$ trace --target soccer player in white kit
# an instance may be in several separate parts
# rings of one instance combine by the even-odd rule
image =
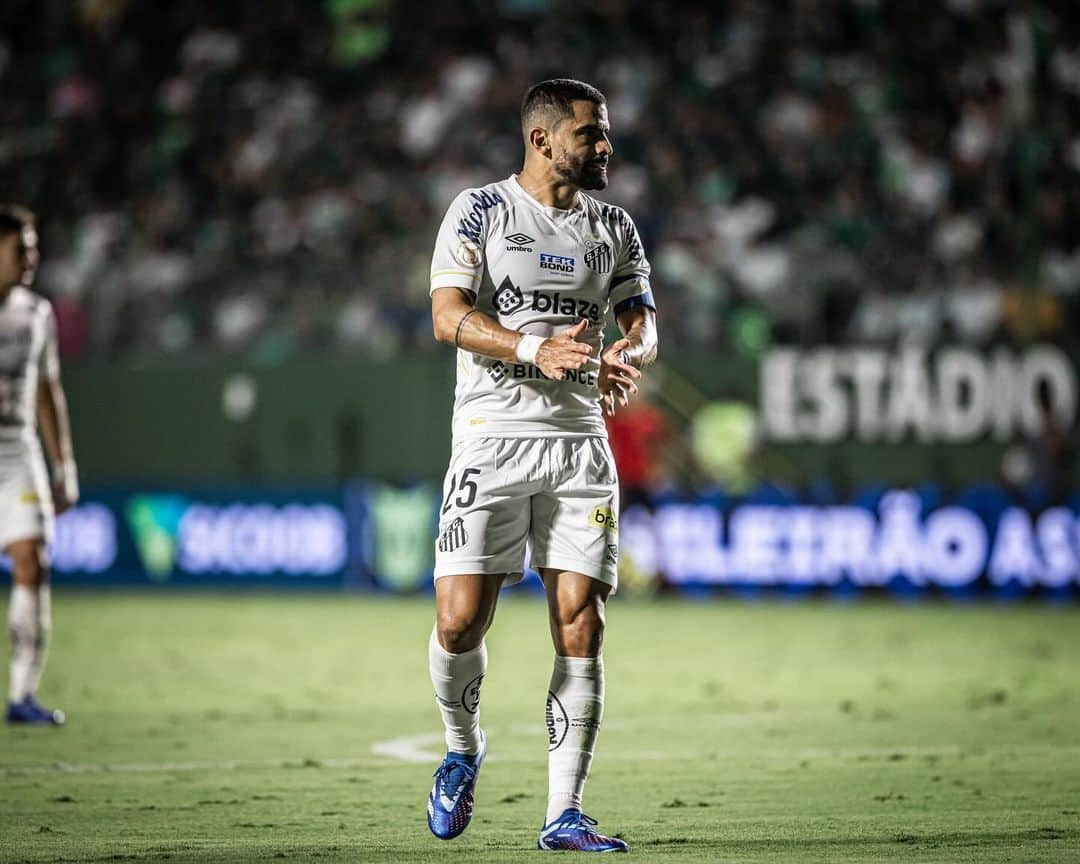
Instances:
[[[78,500],[78,484],[64,393],[60,384],[56,324],[50,302],[30,290],[38,259],[37,238],[33,213],[17,205],[0,205],[0,548],[10,557],[13,577],[8,617],[11,645],[7,723],[59,725],[64,722],[63,712],[42,707],[35,697],[45,664],[51,623],[51,601],[46,544],[52,537],[54,513],[61,513]],[[39,428],[54,470],[51,489],[38,437]]]
[[[449,207],[438,236],[430,275],[435,337],[458,348],[452,455],[445,481],[435,565],[436,621],[429,643],[429,667],[446,732],[448,754],[437,772],[428,803],[428,827],[442,840],[458,836],[471,821],[476,779],[487,749],[479,723],[480,690],[487,664],[484,636],[493,619],[500,588],[522,578],[527,541],[546,590],[555,656],[545,715],[549,749],[548,807],[537,845],[544,850],[627,851],[625,841],[601,834],[582,808],[582,796],[603,712],[604,678],[601,652],[606,598],[616,587],[619,507],[617,477],[601,413],[626,404],[642,368],[656,357],[655,307],[649,283],[650,269],[633,223],[623,209],[597,201],[581,190],[605,189],[611,146],[605,97],[589,84],[557,78],[531,87],[521,104],[526,163],[518,175],[461,193]],[[610,311],[624,336],[603,349],[601,329]]]

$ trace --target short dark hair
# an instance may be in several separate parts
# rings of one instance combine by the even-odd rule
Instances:
[[[22,233],[26,227],[35,227],[35,217],[32,211],[18,204],[0,204],[0,235],[5,235],[11,233]]]
[[[562,119],[573,116],[572,102],[577,101],[587,101],[600,105],[606,104],[606,99],[602,92],[591,85],[574,79],[560,78],[542,81],[529,88],[523,99],[521,107],[521,120],[523,128],[527,129],[534,120],[541,119],[550,129]]]

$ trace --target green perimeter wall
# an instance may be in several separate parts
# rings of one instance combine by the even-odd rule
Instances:
[[[399,481],[413,479],[440,481],[448,458],[454,371],[452,351],[441,351],[384,361],[338,358],[310,358],[280,366],[262,367],[224,360],[178,363],[68,365],[63,376],[71,408],[76,450],[84,483],[189,484],[319,484],[364,475]],[[845,486],[868,483],[911,484],[931,480],[953,486],[996,479],[1002,445],[989,441],[963,445],[873,444],[846,443],[838,446],[772,446],[758,458],[759,474],[773,480],[798,484],[828,476]],[[691,410],[703,398],[757,400],[757,364],[755,360],[667,354],[661,371],[662,395]],[[256,388],[256,403],[248,421],[229,421],[222,408],[225,383],[236,374],[249,375]]]

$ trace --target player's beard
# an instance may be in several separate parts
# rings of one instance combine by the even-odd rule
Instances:
[[[580,189],[589,190],[603,190],[607,185],[606,164],[603,168],[597,161],[573,156],[564,150],[555,161],[554,170],[562,180]]]

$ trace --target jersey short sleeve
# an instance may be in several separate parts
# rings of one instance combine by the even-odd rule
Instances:
[[[617,261],[610,284],[610,301],[612,313],[616,318],[624,312],[640,306],[656,309],[650,283],[651,266],[645,257],[643,248],[636,227],[630,217],[622,209],[616,209],[616,215],[621,231],[621,242]]]
[[[491,207],[490,193],[485,190],[468,189],[458,195],[447,210],[438,233],[432,260],[430,279],[430,292],[440,288],[451,287],[463,289],[475,298],[479,291],[485,265],[484,250],[489,223],[487,212]]]
[[[39,360],[39,375],[46,380],[53,380],[58,378],[60,374],[60,368],[56,317],[51,304],[43,300],[44,306],[42,313],[44,327],[42,348]]]

